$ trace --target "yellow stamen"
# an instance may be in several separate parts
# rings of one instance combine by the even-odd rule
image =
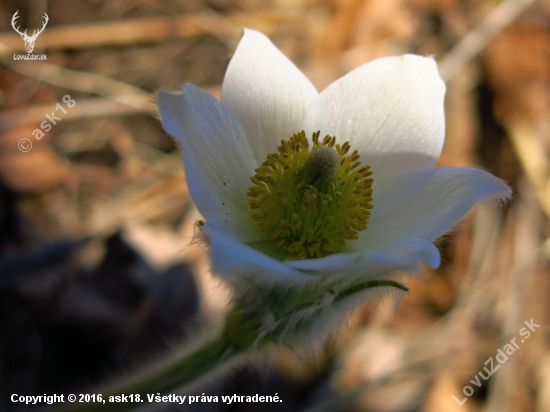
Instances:
[[[369,166],[361,166],[358,151],[348,154],[351,145],[347,141],[342,145],[336,144],[336,137],[326,136],[320,143],[318,131],[312,135],[313,147],[310,151],[305,132],[301,131],[277,147],[278,153],[269,154],[266,160],[251,179],[254,185],[249,188],[250,206],[255,212],[251,215],[263,232],[281,248],[296,255],[296,258],[320,257],[336,252],[344,245],[346,240],[357,239],[357,233],[366,229],[372,206],[372,173]]]

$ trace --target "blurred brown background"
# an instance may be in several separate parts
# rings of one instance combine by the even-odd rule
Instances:
[[[162,130],[154,104],[156,92],[190,82],[218,95],[226,66],[245,26],[264,32],[321,90],[344,73],[375,58],[409,52],[434,56],[447,83],[447,137],[440,165],[477,166],[507,181],[516,192],[510,204],[479,206],[449,235],[438,242],[444,261],[440,269],[404,278],[411,291],[394,313],[395,300],[385,299],[359,307],[341,333],[326,343],[324,352],[295,354],[282,349],[275,362],[251,364],[220,377],[206,389],[209,394],[279,394],[284,403],[265,405],[261,410],[294,411],[466,412],[481,411],[550,411],[550,358],[548,326],[550,296],[549,261],[550,173],[549,148],[550,1],[400,0],[27,0],[3,0],[0,6],[0,368],[0,410],[27,410],[9,401],[9,394],[80,393],[164,355],[218,324],[227,302],[227,291],[208,271],[207,256],[200,246],[189,247],[198,215],[187,191],[178,147]],[[484,365],[532,319],[540,328],[479,388],[471,382]],[[34,54],[47,54],[47,61],[14,61],[13,54],[25,54],[23,40],[9,25],[17,9],[21,29],[41,27],[45,11],[50,21],[36,41]],[[67,94],[76,102],[53,128],[39,141],[32,134]],[[256,404],[226,405],[220,403],[186,407],[195,411],[258,411]],[[452,397],[462,399],[465,384],[476,390],[461,407]],[[33,147],[26,153],[18,149],[20,139],[28,139]],[[169,405],[157,405],[158,410],[176,409]]]

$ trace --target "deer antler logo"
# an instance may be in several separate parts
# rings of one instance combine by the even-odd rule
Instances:
[[[38,36],[45,28],[49,20],[48,16],[45,12],[44,16],[45,20],[41,29],[37,30],[33,30],[33,35],[29,36],[26,34],[27,30],[23,32],[19,31],[19,26],[16,27],[16,21],[18,17],[18,11],[16,11],[12,19],[11,23],[14,30],[21,35],[25,43],[25,47],[28,54],[32,53],[35,45],[35,42]]]

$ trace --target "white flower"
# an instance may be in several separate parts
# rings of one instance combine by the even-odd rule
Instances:
[[[478,169],[455,167],[434,167],[442,149],[445,131],[443,101],[445,88],[433,59],[412,55],[377,59],[354,70],[319,93],[303,74],[263,35],[247,29],[228,67],[219,101],[205,91],[189,84],[183,85],[183,94],[160,93],[159,104],[164,129],[180,141],[189,189],[198,209],[207,221],[203,228],[211,247],[212,270],[233,283],[242,282],[271,289],[301,285],[313,291],[309,296],[330,301],[345,289],[373,280],[388,279],[388,273],[398,270],[415,271],[421,262],[433,268],[440,264],[440,253],[431,242],[450,230],[478,201],[487,198],[505,198],[511,194],[508,186],[492,175]],[[294,135],[295,143],[305,136],[310,139],[319,130],[321,134],[315,160],[303,146],[278,151],[277,147]],[[339,206],[304,206],[304,187],[313,187],[314,196],[342,196],[347,200]],[[348,157],[356,150],[360,157],[356,171],[363,166],[360,178],[342,183],[352,171],[339,166],[349,147]],[[305,233],[317,215],[325,232]],[[278,158],[271,156],[271,164],[261,168],[269,154],[281,153]],[[324,135],[334,136],[332,143],[322,146]],[[281,177],[288,160],[290,177]],[[288,204],[299,197],[298,205]]]

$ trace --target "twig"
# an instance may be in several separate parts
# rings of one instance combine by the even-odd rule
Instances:
[[[136,114],[148,114],[153,116],[157,116],[158,112],[154,102],[156,98],[154,94],[145,94],[140,97],[142,105],[135,104],[129,105],[125,102],[123,103],[111,98],[99,98],[79,99],[76,105],[62,117],[64,121],[85,119],[94,117],[111,116],[118,116]],[[37,124],[44,120],[45,114],[50,113],[56,109],[56,103],[48,104],[35,105],[25,108],[0,111],[0,131],[21,126]],[[209,92],[219,98],[220,88],[216,88],[204,88]]]
[[[5,57],[0,57],[0,61],[10,69],[18,73],[45,83],[67,89],[90,93],[105,97],[101,99],[94,98],[81,101],[63,118],[67,120],[107,115],[117,115],[135,113],[156,113],[153,103],[153,96],[139,88],[101,75],[67,69],[44,62],[34,62],[30,65],[23,62],[13,61]],[[31,124],[42,121],[45,114],[55,110],[55,103],[51,104],[37,105],[24,109],[18,109],[10,110],[0,113],[0,130]]]
[[[25,64],[25,62],[19,62],[11,61],[7,58],[1,58],[0,61],[14,71],[23,75],[48,84],[69,89],[96,94],[127,105],[139,109],[143,108],[151,99],[150,95],[146,92],[134,86],[101,75],[67,69],[54,65],[42,62],[33,62],[33,64]]]
[[[537,135],[537,131],[531,125],[517,121],[516,122],[508,121],[505,125],[517,155],[526,175],[533,185],[535,189],[536,198],[545,214],[550,218],[550,162],[546,154],[546,150],[542,142]]]
[[[441,77],[446,81],[453,77],[466,63],[483,50],[492,39],[500,32],[513,22],[525,8],[532,4],[536,0],[506,0],[492,11],[486,18],[465,37],[446,55],[441,59],[438,65]]]
[[[78,100],[76,105],[63,116],[63,121],[70,120],[75,120],[101,116],[115,116],[144,113],[149,114],[157,114],[152,104],[145,104],[141,107],[132,106],[104,98],[92,98],[84,100]],[[56,111],[56,103],[51,104],[35,105],[28,108],[16,109],[0,112],[0,131],[21,126],[37,124],[44,120],[44,115]],[[153,102],[153,96],[149,94],[149,101]]]
[[[285,16],[279,13],[270,12],[262,13],[243,13],[224,16],[213,13],[203,13],[185,16],[162,18],[154,18],[83,25],[74,25],[49,28],[41,35],[37,45],[44,49],[85,48],[112,45],[122,45],[161,41],[170,36],[179,37],[190,37],[207,34],[223,35],[227,36],[232,34],[239,36],[241,32],[241,27],[257,27],[267,34],[271,33],[278,27]],[[10,33],[0,35],[0,56],[10,55],[15,51],[24,51],[24,44],[18,34]]]

